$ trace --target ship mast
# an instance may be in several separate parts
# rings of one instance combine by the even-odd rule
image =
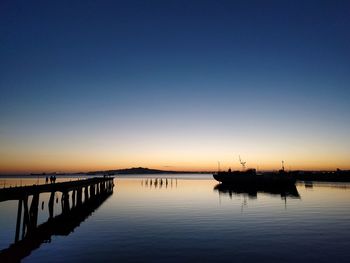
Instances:
[[[242,169],[245,170],[246,166],[245,167],[246,164],[247,163],[242,161],[240,156],[239,155],[239,159],[241,166],[242,164]]]

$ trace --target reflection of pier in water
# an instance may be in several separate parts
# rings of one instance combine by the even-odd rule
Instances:
[[[226,194],[230,196],[231,199],[233,195],[247,194],[251,198],[257,198],[257,193],[264,193],[272,195],[280,195],[282,199],[286,199],[287,197],[292,198],[301,198],[296,187],[294,184],[290,185],[277,186],[259,185],[261,186],[253,185],[249,185],[245,184],[241,185],[237,184],[238,185],[233,185],[217,184],[214,188],[214,190],[219,192],[219,194]]]
[[[3,189],[0,192],[0,201],[13,200],[18,200],[18,208],[16,229],[15,236],[15,242],[6,249],[0,251],[0,262],[19,262],[34,250],[40,247],[42,243],[50,242],[53,235],[68,235],[88,217],[112,194],[114,185],[113,178],[109,177],[103,178],[94,178],[78,181],[67,182],[54,184],[41,185],[26,187],[19,187]],[[49,212],[49,217],[47,221],[37,226],[38,214],[39,198],[40,193],[46,192],[51,192],[48,204]],[[54,217],[53,215],[55,194],[57,192],[62,192],[61,204],[62,208],[62,213]],[[28,198],[31,194],[33,197],[29,208]],[[21,227],[22,211],[23,204],[23,222]],[[70,200],[70,191],[72,195],[71,203]],[[22,228],[22,234],[20,240],[20,233]]]
[[[156,188],[160,189],[164,187],[167,188],[173,188],[173,187],[177,188],[177,178],[154,178],[148,178],[142,180],[141,183],[142,186],[152,188]]]

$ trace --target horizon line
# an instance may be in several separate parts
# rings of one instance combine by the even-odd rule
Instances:
[[[0,176],[6,176],[11,175],[16,176],[23,175],[27,176],[36,175],[34,176],[50,175],[54,174],[59,175],[72,175],[83,174],[94,173],[126,170],[137,169],[143,169],[160,171],[166,173],[170,172],[181,173],[181,172],[186,173],[214,173],[218,171],[218,169],[208,170],[169,170],[146,167],[127,167],[129,168],[106,169],[102,169],[86,171],[47,171],[37,172],[33,171],[19,172],[0,172]],[[338,170],[345,171],[350,171],[350,168],[342,169],[337,168],[319,169],[313,169],[286,169],[286,171],[292,171],[325,172],[333,172]],[[256,169],[258,171],[265,172],[277,171],[281,169],[264,169],[248,168],[244,170],[252,169]],[[241,169],[231,169],[234,171],[241,171]],[[220,169],[220,171],[225,171],[229,169]]]

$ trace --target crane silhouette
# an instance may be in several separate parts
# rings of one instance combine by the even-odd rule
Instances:
[[[242,161],[240,156],[239,155],[239,159],[241,166],[242,164],[242,169],[245,170],[246,166],[245,167],[246,164],[247,163]]]

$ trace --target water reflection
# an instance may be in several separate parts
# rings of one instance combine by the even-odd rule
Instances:
[[[327,182],[309,181],[305,181],[303,182],[299,182],[298,185],[304,185],[306,189],[307,188],[311,188],[311,189],[315,187],[316,186],[317,188],[321,187],[342,189],[346,190],[350,189],[350,185],[349,183],[339,182]]]
[[[42,245],[27,257],[22,261],[39,263],[52,262],[188,262],[200,259],[204,262],[244,262],[280,262],[348,262],[349,255],[350,217],[350,184],[329,184],[313,182],[313,188],[304,188],[304,182],[296,185],[297,189],[262,189],[229,187],[226,189],[219,186],[213,190],[218,183],[212,179],[211,175],[178,175],[176,189],[176,177],[172,176],[172,189],[170,175],[142,175],[119,177],[114,179],[118,189],[107,201],[72,234],[62,237],[54,237],[67,223],[57,223],[60,227],[43,241],[52,243]],[[15,228],[16,222],[17,201],[0,202],[0,243],[4,249],[15,235],[14,229],[10,234],[9,229]],[[48,205],[50,193],[48,193],[38,202],[40,211],[41,200],[45,200],[43,212],[39,214],[39,222],[45,221],[49,215]],[[55,212],[61,212],[61,193],[55,199]],[[73,226],[65,232],[72,231]],[[70,202],[74,195],[70,194]],[[232,199],[228,198],[231,191]],[[1,257],[0,262],[6,261]]]
[[[67,236],[84,221],[108,199],[113,193],[113,182],[101,184],[89,185],[90,193],[87,189],[83,198],[82,193],[82,189],[73,189],[71,203],[69,200],[69,196],[68,192],[62,195],[61,205],[62,207],[62,213],[53,217],[54,192],[50,197],[49,204],[49,217],[47,221],[37,226],[39,198],[39,194],[33,196],[30,207],[28,205],[28,197],[19,201],[18,206],[17,222],[15,234],[15,242],[6,249],[0,251],[0,262],[21,262],[21,260],[31,254],[31,252],[40,247],[44,243],[51,243],[51,236]],[[21,227],[22,211],[22,202],[24,207],[22,231],[22,239],[19,241],[19,236]],[[42,201],[41,208],[43,209],[44,203]],[[56,198],[56,203],[58,202],[58,198]]]
[[[221,194],[229,195],[230,199],[234,195],[238,195],[247,194],[251,198],[257,199],[257,193],[266,193],[272,195],[280,195],[282,199],[288,198],[301,198],[295,185],[278,186],[250,185],[245,184],[241,185],[232,185],[218,184],[214,187],[214,191],[218,191],[220,195]]]
[[[304,185],[306,189],[307,188],[308,188],[312,189],[313,187],[313,182],[312,181],[308,182],[310,181],[305,181]]]

